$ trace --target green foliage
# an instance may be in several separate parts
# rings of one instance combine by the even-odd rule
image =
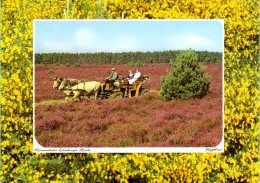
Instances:
[[[124,64],[124,61],[122,60],[115,60],[114,62],[113,60],[111,64],[114,65],[120,65]]]
[[[35,63],[38,64],[46,63],[50,64],[54,64],[58,63],[63,64],[69,63],[92,64],[109,64],[120,65],[124,64],[135,63],[139,61],[145,64],[168,63],[170,63],[170,59],[175,60],[176,56],[179,54],[180,50],[172,50],[168,51],[164,51],[144,52],[133,52],[111,53],[107,52],[89,53],[76,53],[78,54],[70,53],[43,53],[35,55]],[[196,51],[198,55],[199,62],[206,63],[212,63],[221,62],[222,58],[222,53],[218,52]]]
[[[37,66],[42,67],[44,67],[48,65],[44,63],[40,64],[37,64]]]
[[[133,67],[142,67],[146,64],[140,61],[137,62],[130,62],[129,61],[128,66]]]
[[[66,63],[65,65],[66,67],[70,67],[70,63]]]
[[[40,159],[39,157],[33,156],[29,157],[29,155],[26,159],[26,165],[21,165],[21,166],[16,168],[16,171],[18,171],[22,173],[18,176],[16,178],[17,181],[26,182],[30,182],[29,178],[28,180],[30,174],[28,170],[31,169],[32,169],[35,171],[41,172],[45,172],[45,174],[50,175],[58,174],[61,175],[64,173],[74,171],[76,170],[69,168],[67,164],[63,159],[59,157],[55,159],[50,158],[46,157]],[[53,177],[49,179],[54,179],[57,177],[51,176]],[[40,173],[38,178],[39,178],[42,176]]]
[[[50,68],[47,72],[47,74],[51,74],[55,72],[51,69]]]
[[[195,51],[191,50],[187,50],[181,52],[176,58],[174,62],[171,62],[173,70],[166,75],[166,76],[162,78],[162,82],[161,87],[162,89],[160,93],[160,98],[166,100],[170,100],[174,98],[188,99],[191,98],[200,98],[207,94],[209,87],[210,81],[210,77],[204,74],[204,67],[202,67],[198,61],[198,55]]]
[[[74,66],[75,67],[80,67],[80,64],[79,63],[75,63]]]

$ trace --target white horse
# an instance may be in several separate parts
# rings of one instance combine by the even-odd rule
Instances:
[[[78,99],[80,102],[80,94],[82,94],[88,97],[89,99],[90,97],[90,96],[94,94],[94,99],[96,100],[98,97],[99,92],[102,90],[102,84],[99,82],[95,81],[92,81],[88,82],[84,82],[79,84],[72,87],[71,89],[74,95],[72,100]]]
[[[55,76],[54,80],[53,89],[58,89],[58,88],[60,85],[63,79],[63,78],[60,77],[56,78]]]
[[[61,90],[63,90],[63,92],[66,92],[66,95],[69,95],[73,94],[72,102],[73,101],[77,99],[80,101],[81,100],[80,97],[81,96],[83,95],[88,97],[89,99],[90,97],[90,96],[94,94],[95,101],[98,97],[99,92],[102,90],[102,84],[99,82],[95,81],[83,82],[78,84],[71,87],[66,87],[68,86],[68,82],[64,80],[60,85],[58,89]]]
[[[83,82],[83,81],[75,79],[70,78],[66,78],[58,77],[59,78],[54,78],[53,90],[54,89],[58,89],[60,86],[62,82],[64,86],[65,84],[67,88],[68,86],[69,88],[82,82]]]
[[[68,96],[72,94],[71,90],[70,88],[82,82],[81,80],[74,79],[68,78],[70,79],[66,78],[58,77],[59,78],[54,78],[53,90],[54,89],[61,90],[65,93],[66,97],[66,100],[68,100]]]

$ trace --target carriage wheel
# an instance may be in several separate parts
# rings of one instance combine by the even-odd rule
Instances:
[[[117,92],[111,95],[110,96],[109,98],[123,98],[123,93],[121,92]]]
[[[145,95],[149,93],[151,91],[148,89],[144,89],[141,91],[141,95]]]

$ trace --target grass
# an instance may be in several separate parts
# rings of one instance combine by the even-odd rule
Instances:
[[[44,63],[40,64],[36,64],[36,66],[40,67],[44,67],[48,65]]]
[[[35,106],[48,105],[52,105],[66,103],[68,102],[65,100],[45,100],[47,101],[38,102],[40,103],[35,103]]]

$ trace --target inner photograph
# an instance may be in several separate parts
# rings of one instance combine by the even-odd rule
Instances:
[[[214,147],[221,143],[223,136],[223,63],[224,41],[223,22],[215,20],[127,20],[123,21],[109,20],[75,21],[45,20],[36,20],[34,24],[34,130],[35,138],[40,145],[45,148],[62,147],[88,147],[93,148],[100,147],[167,147],[171,148],[180,147]]]

